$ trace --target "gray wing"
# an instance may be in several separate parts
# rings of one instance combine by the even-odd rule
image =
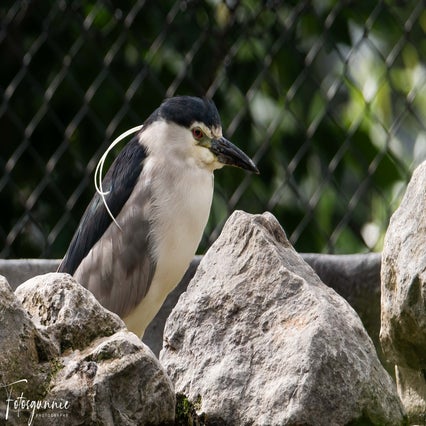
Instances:
[[[156,263],[150,246],[149,235],[150,226],[149,217],[151,191],[147,183],[141,179],[146,153],[137,136],[127,144],[113,163],[103,181],[103,189],[110,192],[105,197],[109,207],[122,229],[118,228],[109,215],[99,195],[95,195],[85,212],[58,271],[71,273],[84,286],[89,289],[106,308],[124,317],[141,301],[148,291],[155,271]]]
[[[94,294],[105,307],[124,318],[135,308],[146,295],[150,288],[156,268],[156,260],[151,245],[150,237],[152,236],[151,227],[151,190],[146,181],[142,178],[135,187],[134,191],[129,198],[129,202],[125,205],[117,218],[121,231],[113,222],[100,242],[97,249],[93,250],[93,255],[101,265],[101,274],[93,275],[102,278],[90,280],[88,289]],[[81,271],[85,272],[82,266]]]

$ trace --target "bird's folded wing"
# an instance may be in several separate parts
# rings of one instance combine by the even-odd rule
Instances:
[[[66,272],[73,275],[77,272],[81,279],[81,284],[88,288],[104,306],[120,315],[124,314],[139,302],[145,295],[149,288],[155,268],[155,262],[149,251],[149,225],[147,217],[139,216],[139,225],[127,228],[124,222],[120,230],[106,209],[101,196],[97,193],[93,197],[82,218],[65,256],[59,267],[57,272]],[[141,174],[147,151],[139,144],[139,136],[135,136],[122,150],[109,169],[103,181],[103,189],[106,193],[104,197],[111,212],[116,219],[125,209],[125,205],[131,196]],[[141,203],[144,198],[149,200],[149,193],[136,194]],[[111,246],[111,256],[105,256],[106,246]],[[120,276],[120,282],[116,281]]]

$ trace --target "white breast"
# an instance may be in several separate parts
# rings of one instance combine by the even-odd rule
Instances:
[[[209,216],[213,193],[213,173],[207,169],[198,167],[193,164],[181,163],[174,163],[172,169],[169,164],[147,159],[143,172],[156,177],[151,180],[154,202],[151,213],[153,229],[159,231],[152,234],[152,247],[156,250],[157,267],[148,293],[138,306],[124,320],[130,330],[141,336],[146,328],[158,311],[168,294],[180,281],[196,252]]]

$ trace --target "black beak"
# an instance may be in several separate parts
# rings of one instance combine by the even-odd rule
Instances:
[[[234,166],[254,173],[259,174],[259,170],[250,158],[241,150],[236,146],[223,137],[219,139],[215,139],[211,140],[211,144],[210,149],[217,157],[218,161],[226,165]]]

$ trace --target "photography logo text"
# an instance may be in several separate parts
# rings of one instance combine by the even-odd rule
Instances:
[[[0,389],[5,389],[6,396],[5,403],[4,413],[2,413],[6,422],[14,416],[21,418],[28,418],[28,426],[32,425],[35,418],[40,417],[67,417],[69,412],[70,406],[70,402],[62,399],[53,399],[33,400],[22,391],[20,393],[15,391],[18,384],[28,384],[28,379],[21,379],[11,383],[0,385]]]

